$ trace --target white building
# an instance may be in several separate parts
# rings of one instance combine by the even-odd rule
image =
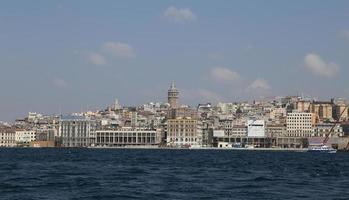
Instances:
[[[315,124],[314,128],[314,132],[313,136],[316,137],[326,137],[326,135],[329,135],[329,137],[340,137],[344,136],[343,129],[344,128],[340,126],[340,124],[335,125],[331,123],[321,123],[319,124]],[[331,129],[333,131],[330,133]]]
[[[60,135],[62,138],[62,145],[66,147],[87,147],[91,145],[91,143],[94,143],[95,135],[95,121],[91,120],[88,118],[81,116],[66,116],[61,118],[59,127],[59,131]]]
[[[20,130],[16,130],[15,137],[15,141],[18,143],[25,144],[29,144],[31,142],[36,140],[36,132],[31,130],[26,130],[18,129]]]
[[[250,137],[265,137],[265,121],[263,120],[248,120],[247,123],[247,136]]]
[[[304,138],[307,137],[311,137],[313,133],[313,114],[311,113],[293,111],[295,112],[289,113],[288,112],[286,122],[287,130],[287,135],[290,137],[300,137]]]
[[[156,146],[160,144],[161,140],[161,131],[160,129],[154,130],[155,129],[136,128],[128,127],[124,127],[119,129],[113,130],[97,130],[96,133],[96,138],[94,146],[110,146],[108,147],[117,146]]]
[[[15,147],[17,144],[15,139],[16,133],[15,129],[7,128],[0,128],[0,147]]]

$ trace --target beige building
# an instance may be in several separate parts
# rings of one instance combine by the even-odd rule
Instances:
[[[7,128],[0,128],[0,147],[15,147],[17,144],[15,139],[16,133],[15,129]]]
[[[332,114],[333,116],[332,107],[332,103],[330,102],[313,102],[311,106],[311,112],[315,114],[317,121],[331,120],[333,119]]]
[[[267,124],[266,127],[266,131],[267,137],[272,137],[270,138],[278,137],[282,137],[286,136],[287,132],[287,129],[285,124]]]
[[[186,146],[201,146],[202,144],[202,126],[200,121],[195,119],[189,118],[178,118],[176,119],[169,119],[167,122],[167,136],[166,140],[168,146],[175,146],[179,147]]]
[[[312,113],[300,112],[295,112],[297,111],[290,113],[287,114],[286,124],[287,132],[287,136],[290,137],[299,137],[303,138],[307,137],[311,137],[314,131],[313,128],[314,122],[313,124],[314,120],[313,121],[314,116]]]
[[[198,117],[197,111],[188,107],[182,107],[178,108],[173,108],[168,110],[167,116],[169,119],[184,118],[188,117],[193,119],[197,119]]]
[[[333,118],[336,120],[343,121],[347,121],[348,119],[348,105],[345,99],[341,98],[336,98],[331,100],[332,104],[333,102]]]
[[[333,110],[334,116],[334,117],[336,120],[343,121],[347,121],[348,119],[348,109],[347,105],[335,105],[334,108],[334,112]]]
[[[299,100],[301,101],[296,102],[296,107],[297,111],[302,112],[310,112],[311,104],[311,102],[309,101]]]

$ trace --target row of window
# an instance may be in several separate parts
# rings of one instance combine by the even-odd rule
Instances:
[[[178,127],[183,128],[185,127],[186,128],[192,128],[197,126],[195,125],[169,125],[170,128],[180,128]]]
[[[112,137],[137,137],[135,136],[142,137],[146,136],[151,137],[155,137],[156,133],[153,132],[149,133],[121,133],[105,132],[107,133],[102,132],[98,132],[96,133],[97,137],[111,136]]]
[[[193,137],[196,135],[192,133],[190,134],[186,134],[188,133],[184,134],[180,133],[181,134],[174,133],[176,134],[168,134],[169,137],[173,136],[178,137],[189,136]]]
[[[102,143],[131,143],[148,144],[155,143],[156,139],[155,137],[98,137],[97,136],[96,141],[97,144]]]
[[[170,132],[185,132],[183,131],[188,132],[195,132],[196,129],[169,129]]]
[[[170,142],[196,142],[197,140],[197,138],[170,138]]]

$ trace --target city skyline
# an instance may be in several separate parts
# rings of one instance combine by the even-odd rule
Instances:
[[[267,4],[262,2],[190,1],[183,2],[167,1],[158,1],[150,3],[132,1],[124,2],[107,1],[103,2],[81,1],[22,2],[20,8],[17,1],[3,1],[0,10],[0,43],[0,86],[1,90],[0,121],[11,121],[31,111],[46,113],[63,113],[76,112],[87,106],[94,109],[109,105],[114,98],[118,98],[123,105],[138,105],[152,101],[166,102],[166,95],[169,84],[174,80],[181,93],[179,104],[188,104],[228,102],[257,99],[262,96],[280,96],[305,94],[327,100],[333,97],[349,98],[347,78],[349,61],[346,55],[349,50],[349,5],[348,1],[339,1],[335,4],[323,1],[310,1],[299,3],[271,1]]]

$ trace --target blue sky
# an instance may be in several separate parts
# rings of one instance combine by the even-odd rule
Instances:
[[[64,113],[89,109],[104,108],[116,98],[124,105],[136,105],[152,101],[166,101],[166,91],[173,80],[181,92],[181,103],[193,105],[206,102],[228,102],[273,96],[304,94],[327,100],[332,96],[349,98],[348,76],[349,70],[349,1],[342,0],[334,1],[317,0],[295,1],[272,0],[268,1],[168,1],[164,0],[154,1],[26,1],[0,1],[0,105],[0,120],[10,120],[26,115],[30,110],[45,113]]]

